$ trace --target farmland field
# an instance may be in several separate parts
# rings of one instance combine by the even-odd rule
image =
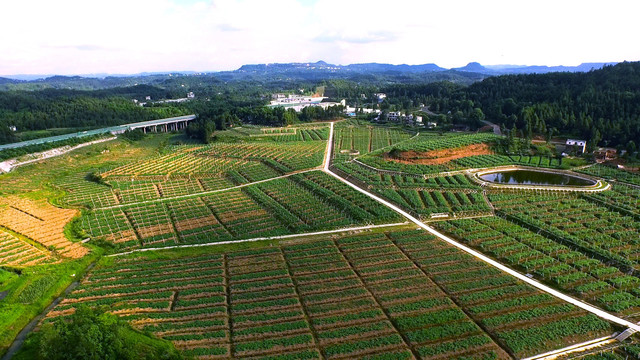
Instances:
[[[362,125],[352,121],[337,124],[334,135],[334,155],[335,161],[341,161],[350,159],[349,153],[353,152],[363,155],[392,145],[409,139],[411,134],[400,129],[389,128],[380,126]]]
[[[393,204],[445,234],[538,281],[629,321],[640,322],[640,192],[624,172],[608,191],[581,194],[485,189],[463,170],[511,164],[556,168],[566,165],[553,156],[491,154],[459,156],[459,148],[480,146],[491,153],[496,134],[422,133],[350,120],[335,125],[332,154],[325,154],[330,130],[323,124],[279,128],[239,127],[211,144],[169,145],[163,134],[134,143],[116,141],[0,176],[0,263],[10,275],[0,272],[0,310],[9,315],[0,316],[1,349],[5,349],[20,328],[40,311],[75,278],[81,283],[46,315],[45,323],[66,318],[80,305],[104,306],[144,333],[165,339],[189,356],[206,359],[504,359],[521,358],[609,335],[625,329],[526,283],[409,224],[403,216],[323,170],[324,159],[331,159],[331,170],[349,182]],[[397,161],[386,154],[393,150],[418,154],[454,151],[456,157],[434,166]],[[634,354],[634,338],[612,349],[611,355]],[[83,273],[91,261],[98,261],[85,277]],[[597,165],[581,170],[592,173]]]
[[[507,358],[511,355],[523,356],[552,349],[562,344],[606,335],[613,330],[610,324],[519,282],[420,231],[403,230],[322,238],[311,241],[290,241],[267,247],[220,253],[203,252],[197,255],[176,251],[158,253],[153,259],[138,255],[104,259],[78,288],[49,313],[48,319],[68,315],[80,303],[109,306],[110,310],[131,322],[134,326],[171,341],[188,354],[205,357],[228,358],[270,356],[281,358],[323,358],[335,359],[371,356],[401,358]]]
[[[464,133],[452,133],[439,135],[435,133],[421,133],[416,136],[383,149],[367,152],[366,156],[359,156],[357,160],[367,166],[390,172],[425,175],[423,174],[436,175],[441,172],[478,168],[487,168],[508,165],[521,165],[535,167],[560,168],[564,166],[562,160],[554,157],[527,154],[519,155],[510,155],[493,150],[500,137],[493,134],[483,133],[472,134]],[[339,156],[336,160],[348,161],[350,159]],[[357,171],[352,165],[351,170]]]
[[[468,219],[436,223],[438,228],[487,253],[502,261],[527,273],[533,274],[565,291],[613,312],[618,312],[622,314],[637,314],[640,309],[640,298],[636,292],[638,280],[609,265],[605,262],[576,251],[571,247],[555,241],[498,217],[477,219]]]
[[[401,218],[393,212],[381,206],[321,172],[310,172],[246,187],[205,195],[197,195],[176,199],[158,200],[144,203],[84,211],[81,220],[81,227],[92,239],[107,241],[122,249],[142,247],[157,247],[272,236],[336,229],[357,225],[400,222]]]

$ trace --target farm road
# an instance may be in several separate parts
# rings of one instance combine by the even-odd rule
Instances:
[[[334,173],[329,169],[330,163],[330,156],[328,156],[323,167],[323,171],[356,190],[364,194],[402,215],[421,228],[444,241],[497,268],[538,289],[587,311],[601,318],[640,332],[640,325],[634,323],[613,315],[607,312],[562,293],[552,288],[526,276],[464,245],[428,226],[424,223],[399,207],[363,189]],[[334,129],[333,124],[331,124],[327,151],[330,155],[332,149]]]

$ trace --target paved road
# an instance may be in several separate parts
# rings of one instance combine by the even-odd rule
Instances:
[[[177,117],[146,121],[97,129],[84,131],[61,135],[13,143],[0,145],[0,150],[23,147],[25,146],[41,144],[51,142],[64,140],[76,137],[78,138],[93,135],[109,133],[116,134],[121,133],[128,129],[140,128],[150,126],[162,125],[170,123],[195,120],[196,116],[194,115],[188,115],[186,116],[181,116]]]
[[[444,241],[497,268],[540,290],[585,310],[599,317],[620,325],[640,331],[640,325],[634,323],[613,315],[607,312],[562,293],[522,274],[464,245],[428,226],[421,221],[402,209],[386,200],[379,197],[363,189],[334,173],[329,168],[329,161],[326,161],[323,171],[356,190],[364,194],[402,215],[421,228]],[[333,129],[333,125],[331,123],[328,147],[327,151],[330,153],[332,149]]]

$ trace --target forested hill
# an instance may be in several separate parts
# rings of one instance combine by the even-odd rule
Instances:
[[[632,149],[636,146],[628,142],[637,143],[640,138],[640,62],[627,62],[584,73],[557,73],[526,75],[510,75],[491,77],[466,87],[461,87],[454,91],[431,93],[432,110],[438,111],[467,112],[475,108],[480,108],[489,120],[499,123],[510,129],[515,126],[528,136],[535,134],[562,133],[588,139],[603,146],[629,145]]]
[[[147,86],[120,88],[88,92],[73,90],[58,90],[50,89],[34,92],[16,91],[0,92],[0,144],[18,141],[27,139],[17,137],[9,128],[14,125],[20,132],[59,128],[90,128],[110,126],[187,114],[189,110],[166,106],[142,107],[135,104],[128,98],[136,94],[152,94],[159,97],[168,95],[166,90]],[[56,135],[47,133],[42,136]]]

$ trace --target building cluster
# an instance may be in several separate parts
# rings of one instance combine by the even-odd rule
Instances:
[[[319,96],[308,96],[293,94],[286,95],[281,93],[277,93],[272,95],[272,99],[269,106],[278,106],[295,105],[314,104],[322,102],[325,97]]]
[[[398,111],[394,112],[390,112],[386,114],[386,120],[383,115],[382,118],[378,118],[379,121],[384,121],[397,123],[402,124],[409,126],[413,126],[424,127],[431,129],[437,127],[437,123],[433,122],[423,122],[423,117],[410,114],[405,114]]]
[[[358,113],[367,114],[380,114],[381,111],[376,109],[369,108],[363,107],[359,108],[353,107],[346,105],[345,99],[340,102],[344,107],[344,113],[351,117],[355,117]]]
[[[325,110],[329,107],[339,105],[345,106],[344,99],[341,103],[335,102],[321,102],[327,97],[317,96],[308,96],[292,94],[287,95],[279,93],[272,95],[269,107],[283,107],[287,109],[291,108],[298,112],[302,111],[303,108],[311,106],[315,106],[323,108]]]

